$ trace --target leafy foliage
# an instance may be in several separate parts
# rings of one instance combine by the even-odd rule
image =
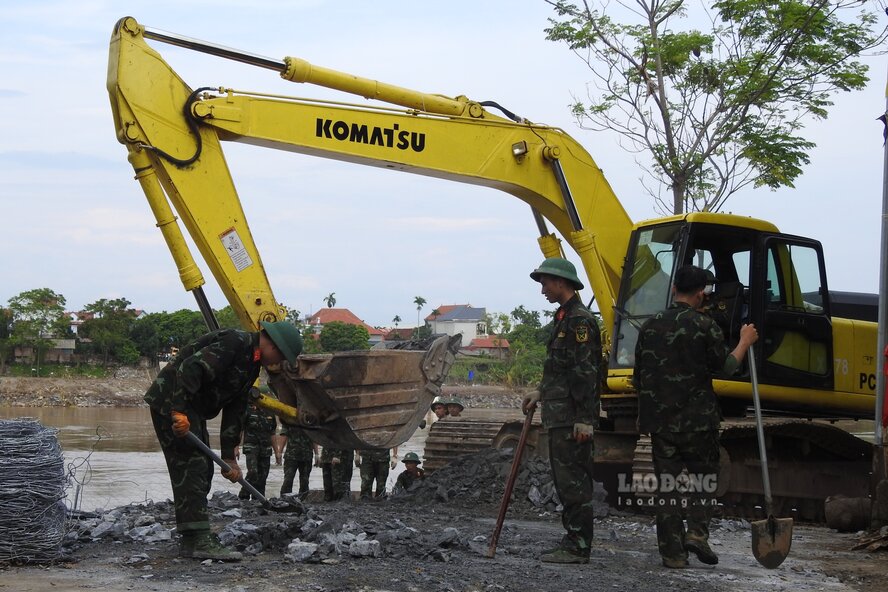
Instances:
[[[324,351],[329,352],[361,350],[365,350],[369,349],[369,332],[365,327],[341,322],[331,322],[324,325],[320,333],[319,338],[320,344]]]
[[[867,81],[866,66],[857,60],[863,53],[884,44],[887,28],[878,29],[872,5],[856,0],[717,0],[689,16],[686,0],[629,1],[612,4],[547,0],[557,13],[546,30],[548,40],[564,43],[588,65],[594,78],[585,100],[576,99],[570,108],[583,129],[615,131],[621,134],[633,152],[647,152],[651,160],[645,171],[656,181],[656,188],[647,187],[662,213],[681,213],[692,210],[717,211],[733,193],[747,186],[776,188],[791,187],[809,162],[808,153],[815,144],[801,136],[806,120],[826,118],[834,94],[863,88]],[[683,26],[682,20],[709,24],[705,31]],[[669,188],[672,199],[664,199],[662,188]]]
[[[85,311],[92,313],[93,317],[83,322],[79,330],[79,335],[84,338],[88,338],[91,346],[96,352],[102,354],[103,364],[107,364],[112,356],[122,363],[135,363],[138,359],[138,351],[136,346],[129,336],[132,326],[135,322],[134,311],[129,309],[131,302],[124,298],[110,299],[101,299],[86,306]]]
[[[12,320],[12,328],[10,336],[10,345],[35,348],[38,368],[44,354],[52,345],[52,339],[63,337],[70,334],[69,324],[64,314],[65,297],[48,288],[41,288],[26,291],[12,297],[8,302]]]

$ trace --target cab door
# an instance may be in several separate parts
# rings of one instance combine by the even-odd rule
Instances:
[[[759,353],[760,373],[763,383],[808,388],[833,389],[833,345],[828,293],[822,248],[819,242],[789,235],[764,235],[760,241],[755,268],[753,316],[760,333],[760,340],[756,348]]]

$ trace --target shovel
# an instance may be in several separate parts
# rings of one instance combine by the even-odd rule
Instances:
[[[495,557],[497,545],[514,486],[520,467],[522,457],[536,407],[534,406],[529,409],[526,415],[518,443],[515,449],[511,470],[505,487],[495,528],[486,556],[491,559]]]
[[[762,471],[762,478],[765,500],[765,509],[768,519],[751,522],[751,527],[753,555],[760,564],[769,569],[777,568],[782,563],[789,553],[792,541],[793,518],[775,518],[772,509],[772,500],[768,469],[758,384],[757,373],[753,348],[749,347],[748,354],[758,440]]]
[[[259,500],[266,509],[272,511],[286,513],[302,513],[304,510],[302,504],[294,500],[288,500],[277,498],[270,500],[264,496],[253,486],[242,477],[237,481],[252,494],[254,498]],[[226,472],[231,470],[231,467],[219,456],[192,432],[189,432],[185,435],[189,442],[210,458]]]

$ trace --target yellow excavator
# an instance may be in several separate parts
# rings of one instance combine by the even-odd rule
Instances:
[[[601,314],[607,361],[602,427],[596,433],[596,471],[611,487],[620,488],[643,463],[644,442],[635,429],[636,401],[632,383],[633,353],[639,325],[669,304],[672,272],[689,261],[713,271],[719,281],[711,306],[728,339],[736,341],[741,323],[754,322],[761,336],[756,346],[761,402],[773,416],[767,426],[776,512],[812,520],[822,520],[823,498],[832,494],[867,495],[872,446],[822,419],[872,418],[875,399],[876,300],[865,295],[829,291],[821,244],[812,239],[783,234],[770,222],[729,214],[695,213],[633,223],[589,153],[563,130],[521,119],[496,103],[424,93],[320,67],[298,58],[272,59],[151,29],[126,16],[116,24],[111,39],[107,82],[118,140],[123,145],[178,268],[185,289],[193,292],[211,328],[215,320],[201,289],[204,280],[183,238],[180,219],[244,327],[255,329],[259,321],[282,319],[223,155],[222,142],[233,141],[495,188],[528,203],[539,231],[538,242],[544,257],[564,255],[562,240],[548,227],[550,223],[581,261]],[[456,344],[444,338],[425,351],[355,352],[323,356],[306,355],[271,378],[280,401],[267,397],[259,402],[291,421],[315,428],[313,437],[322,444],[350,447],[390,447],[409,438],[447,374]],[[359,105],[210,87],[191,88],[146,40],[179,46],[275,71],[286,80],[327,87],[376,101]],[[722,433],[722,501],[737,513],[762,501],[754,428],[742,418],[752,398],[747,371],[713,381],[727,418]]]

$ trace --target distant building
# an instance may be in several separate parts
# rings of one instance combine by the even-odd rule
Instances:
[[[429,314],[425,319],[426,324],[430,327],[432,334],[445,334],[451,336],[462,333],[464,343],[469,343],[474,339],[487,336],[487,328],[485,319],[486,313],[486,308],[475,308],[468,304],[460,304],[458,305],[442,305],[433,310],[439,314]]]
[[[371,347],[375,344],[383,341],[385,333],[381,330],[371,326],[359,318],[347,308],[323,308],[305,319],[305,323],[314,328],[315,335],[319,335],[324,325],[334,322],[341,322],[346,324],[362,326],[367,329],[369,336],[369,343]]]
[[[500,359],[506,359],[509,354],[509,343],[507,339],[499,336],[488,336],[473,339],[469,344],[461,350],[461,353],[486,355],[492,357]]]
[[[416,328],[409,327],[407,328],[394,328],[387,331],[384,336],[384,341],[404,341],[412,339]]]

